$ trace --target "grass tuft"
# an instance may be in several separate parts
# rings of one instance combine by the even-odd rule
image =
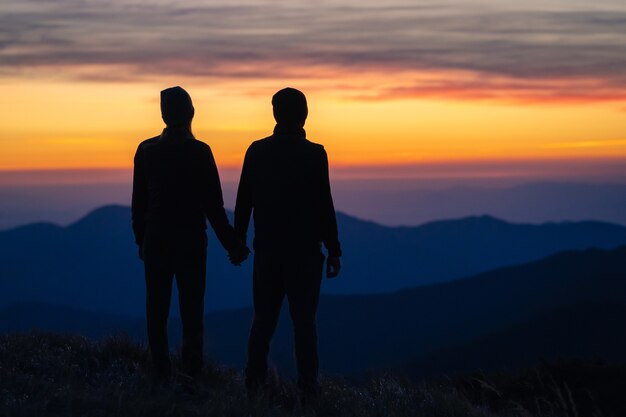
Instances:
[[[454,378],[443,378],[417,382],[395,375],[377,375],[361,385],[355,385],[336,377],[323,378],[323,393],[316,409],[303,408],[299,405],[297,388],[293,381],[284,379],[273,373],[270,379],[271,390],[249,401],[245,391],[241,372],[208,362],[201,377],[194,381],[177,371],[171,384],[158,384],[151,381],[149,355],[146,347],[135,343],[128,336],[118,335],[95,342],[81,336],[34,332],[0,335],[0,416],[134,416],[183,416],[282,417],[286,416],[397,417],[570,417],[626,415],[619,387],[626,376],[624,367],[592,363],[566,362],[558,364],[546,364],[518,373],[478,374]],[[174,356],[175,370],[180,369],[180,357]]]

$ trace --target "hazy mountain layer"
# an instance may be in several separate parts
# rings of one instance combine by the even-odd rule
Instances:
[[[503,266],[526,263],[563,250],[595,247],[612,248],[626,243],[626,227],[599,222],[551,223],[540,225],[511,224],[486,216],[428,223],[421,226],[392,228],[361,220],[339,213],[338,219],[342,244],[344,249],[343,268],[339,279],[324,282],[322,292],[328,294],[371,294],[388,292],[461,278]],[[81,220],[66,227],[40,223],[0,232],[0,306],[18,302],[42,302],[98,311],[131,315],[144,315],[144,272],[131,234],[129,208],[121,206],[107,206],[92,212]],[[251,305],[251,259],[241,267],[233,267],[227,261],[225,252],[210,231],[206,304],[208,310],[242,307]]]
[[[626,307],[626,250],[626,246],[614,250],[594,250],[565,252],[526,265],[504,268],[454,282],[420,287],[391,294],[356,296],[322,296],[318,317],[322,369],[328,373],[355,374],[367,369],[400,368],[415,376],[428,374],[526,365],[543,358],[575,357],[626,360],[626,340],[622,334]],[[84,312],[72,309],[33,304],[24,304],[0,310],[0,332],[35,328],[75,332],[96,336],[121,330],[139,339],[146,338],[143,320]],[[210,356],[228,365],[244,367],[247,336],[252,316],[251,308],[210,313],[206,317],[206,347]],[[272,347],[271,358],[282,371],[292,371],[293,361],[290,323],[283,314]],[[174,343],[180,338],[180,326],[178,320],[171,320],[170,334]]]

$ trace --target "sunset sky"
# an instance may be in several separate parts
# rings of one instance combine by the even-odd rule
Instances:
[[[0,3],[0,171],[61,169],[130,168],[137,143],[160,132],[159,90],[178,84],[189,90],[195,105],[194,134],[211,145],[220,168],[237,172],[250,141],[269,135],[273,126],[270,96],[284,86],[299,88],[308,96],[310,111],[306,129],[309,138],[326,146],[335,172],[358,176],[379,175],[531,175],[540,171],[543,176],[576,174],[613,176],[626,174],[626,2],[619,0],[538,0],[350,1],[142,1],[49,1],[19,0]]]

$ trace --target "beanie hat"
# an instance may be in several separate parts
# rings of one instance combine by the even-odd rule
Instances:
[[[194,115],[194,109],[190,95],[182,88],[178,86],[163,90],[160,94],[161,102],[161,111],[163,119],[167,126],[176,125],[183,125],[189,123],[192,119]]]

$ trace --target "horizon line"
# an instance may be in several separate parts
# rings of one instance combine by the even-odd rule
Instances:
[[[381,162],[348,164],[342,163],[331,163],[330,168],[331,179],[335,181],[350,180],[466,180],[470,182],[474,180],[487,180],[534,181],[541,180],[626,182],[626,158],[620,156],[595,158],[501,158],[467,159],[386,163]],[[133,165],[103,167],[40,167],[9,169],[0,169],[0,186],[125,183],[132,181]],[[218,164],[222,182],[233,182],[239,180],[241,165]]]

